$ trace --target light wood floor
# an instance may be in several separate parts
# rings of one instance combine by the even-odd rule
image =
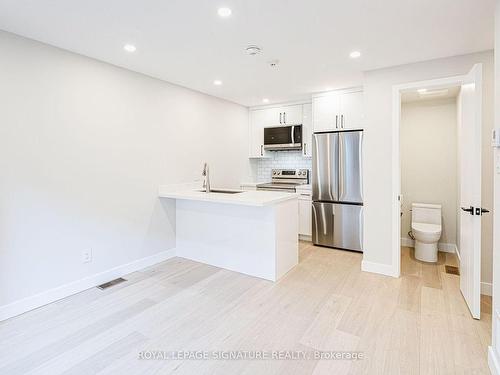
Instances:
[[[0,324],[0,374],[192,374],[487,374],[487,347],[490,341],[491,323],[491,299],[483,298],[483,318],[479,321],[472,320],[460,293],[458,276],[444,273],[444,264],[456,262],[452,257],[440,253],[439,265],[424,264],[413,259],[410,249],[402,248],[402,277],[398,279],[360,272],[361,254],[327,249],[301,243],[300,264],[277,284],[179,258],[175,258],[151,268],[128,275],[127,282],[102,291],[95,288],[9,320]],[[366,359],[357,361],[312,360],[226,361],[187,361],[138,360],[138,353],[145,350],[284,350],[363,351]]]

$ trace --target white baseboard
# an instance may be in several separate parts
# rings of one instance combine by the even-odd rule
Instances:
[[[456,253],[457,248],[456,244],[448,243],[444,243],[440,242],[439,244],[438,242],[438,247],[439,251],[451,253]],[[401,238],[401,246],[410,247],[414,247],[414,240],[407,238]]]
[[[492,296],[492,283],[485,282],[481,282],[481,294],[483,295]]]
[[[91,276],[42,292],[33,296],[27,297],[22,299],[0,307],[0,321],[19,315],[23,313],[72,295],[114,279],[145,268],[166,260],[175,256],[175,249],[170,249],[160,253],[131,262]]]
[[[384,264],[371,262],[363,260],[361,264],[361,267],[362,271],[367,272],[375,273],[389,276],[393,277],[397,277],[400,275],[396,275],[393,266],[391,265]]]
[[[497,355],[493,347],[489,345],[488,350],[488,364],[492,375],[500,375],[500,360]]]
[[[312,242],[312,236],[310,235],[305,235],[299,234],[299,240],[305,241]]]

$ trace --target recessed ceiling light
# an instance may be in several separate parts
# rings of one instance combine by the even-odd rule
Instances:
[[[215,80],[214,79],[213,84],[218,86],[222,85],[222,81],[220,80]]]
[[[262,52],[262,50],[259,46],[253,45],[249,45],[246,49],[246,53],[251,56],[257,55],[258,54]]]
[[[423,94],[427,92],[427,89],[425,88],[420,88],[422,89],[418,89],[417,91],[419,94]]]
[[[229,17],[232,13],[231,9],[226,7],[223,7],[218,9],[218,15],[221,17],[225,17],[223,18]]]
[[[263,103],[269,103],[269,99],[267,98],[265,98],[261,101],[263,101]]]
[[[125,51],[130,52],[134,52],[136,51],[136,47],[134,45],[130,44],[125,44],[123,48]]]
[[[359,58],[361,55],[362,54],[358,51],[353,51],[349,54],[350,58]]]

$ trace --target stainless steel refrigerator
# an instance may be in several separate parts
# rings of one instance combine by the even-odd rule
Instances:
[[[313,224],[312,238],[314,244],[348,250],[363,251],[363,204],[362,181],[362,145],[363,131],[343,131],[339,132],[314,133],[313,138],[313,156],[312,187],[313,209],[312,207]]]

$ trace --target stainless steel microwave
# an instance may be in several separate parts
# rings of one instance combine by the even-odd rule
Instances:
[[[293,126],[286,126],[272,127],[264,128],[264,149],[269,150],[298,150],[302,149],[302,125],[295,125]]]

